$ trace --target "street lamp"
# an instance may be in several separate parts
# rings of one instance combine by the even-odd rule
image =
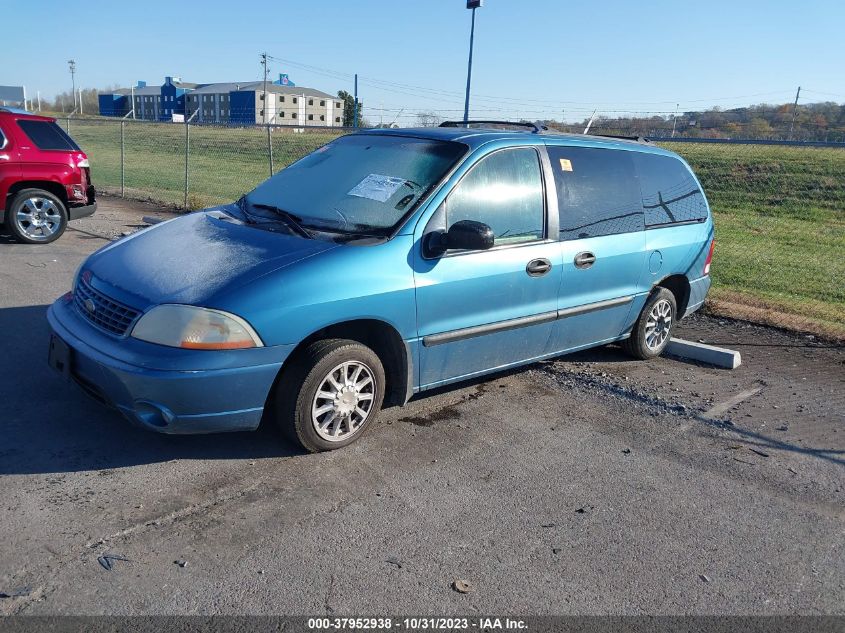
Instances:
[[[472,61],[474,37],[475,15],[476,9],[483,6],[483,0],[467,0],[466,8],[472,10],[472,22],[470,40],[467,80],[464,115],[464,123],[468,123],[469,115],[470,89],[471,83]]]

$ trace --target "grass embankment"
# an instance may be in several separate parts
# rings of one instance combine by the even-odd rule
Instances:
[[[714,282],[709,309],[725,315],[818,333],[845,341],[845,149],[725,144],[668,143],[664,146],[686,157],[701,180],[716,218],[717,244],[712,271]],[[190,130],[189,187],[188,208],[198,208],[235,199],[269,176],[266,131],[259,129],[192,126]],[[185,128],[181,125],[126,122],[125,129],[125,195],[181,207],[184,202],[185,155]],[[120,193],[120,126],[118,122],[71,121],[70,132],[91,158],[93,180],[100,189]],[[328,130],[309,130],[300,134],[290,128],[272,131],[275,171],[339,135]]]
[[[683,155],[698,175],[708,196],[716,223],[717,244],[712,271],[714,284],[710,303],[712,310],[728,315],[795,329],[812,331],[842,340],[845,336],[845,149],[783,146],[671,143],[665,146]]]

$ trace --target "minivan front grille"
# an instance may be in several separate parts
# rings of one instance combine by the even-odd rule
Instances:
[[[95,326],[111,334],[122,336],[126,334],[130,327],[140,315],[140,311],[131,308],[115,301],[93,288],[83,276],[80,277],[73,294],[75,306],[80,315]]]

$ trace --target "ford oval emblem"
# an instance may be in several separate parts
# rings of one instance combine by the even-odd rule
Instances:
[[[86,310],[89,314],[93,314],[96,310],[96,306],[93,300],[89,298],[85,299],[83,304]]]

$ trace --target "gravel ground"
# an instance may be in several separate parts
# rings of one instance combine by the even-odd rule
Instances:
[[[805,336],[700,315],[683,322],[679,336],[740,349],[744,365],[732,372],[669,358],[634,363],[612,347],[593,350],[416,398],[405,408],[387,410],[367,435],[349,449],[322,455],[301,455],[270,428],[253,433],[194,437],[165,437],[135,429],[61,380],[46,365],[46,305],[69,288],[73,272],[86,255],[110,238],[139,226],[143,215],[167,215],[157,207],[105,198],[95,217],[80,221],[57,242],[45,247],[20,246],[0,235],[0,328],[3,334],[0,389],[4,438],[0,445],[0,614],[655,614],[845,614],[845,507],[845,350]],[[456,579],[470,584],[467,594],[453,590]]]

